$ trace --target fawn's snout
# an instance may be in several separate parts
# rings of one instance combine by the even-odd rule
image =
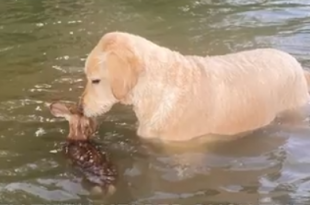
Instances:
[[[66,104],[59,102],[52,102],[49,107],[51,114],[55,116],[56,117],[62,117],[66,119],[69,123],[70,127],[70,131],[68,137],[68,138],[73,139],[88,139],[95,132],[97,125],[95,120],[91,118],[84,116],[82,111],[81,110],[81,106],[71,105],[73,106],[67,106]]]

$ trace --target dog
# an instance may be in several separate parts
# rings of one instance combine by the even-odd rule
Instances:
[[[273,122],[278,115],[286,111],[295,110],[309,103],[309,95],[310,75],[291,54],[275,49],[269,48],[255,49],[229,54],[202,57],[193,55],[185,55],[154,43],[140,36],[128,33],[114,31],[104,35],[90,53],[85,64],[85,72],[87,79],[87,83],[80,100],[80,106],[87,117],[96,117],[107,112],[117,103],[132,105],[138,121],[137,135],[144,139],[156,139],[168,142],[183,142],[209,135],[217,135],[223,138],[253,131],[266,126]]]

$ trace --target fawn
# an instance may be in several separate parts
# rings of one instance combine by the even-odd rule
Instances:
[[[67,158],[69,159],[71,165],[82,173],[85,177],[85,179],[95,185],[90,193],[95,194],[104,193],[110,195],[115,192],[115,184],[117,176],[117,171],[113,164],[110,161],[107,155],[107,153],[100,151],[99,147],[91,141],[91,137],[94,133],[96,129],[96,123],[94,119],[84,116],[82,112],[75,106],[68,106],[63,103],[59,102],[54,102],[49,105],[50,113],[56,117],[62,117],[66,119],[69,123],[69,130],[70,130],[65,143],[62,150]]]

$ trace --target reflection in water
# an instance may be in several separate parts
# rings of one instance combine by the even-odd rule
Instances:
[[[0,197],[4,203],[43,203],[60,202],[83,203],[103,203],[89,196],[87,185],[82,183],[81,177],[71,171],[58,151],[67,133],[66,123],[51,116],[45,106],[45,102],[56,99],[75,101],[82,90],[84,84],[83,65],[88,54],[104,32],[116,30],[126,31],[142,35],[157,43],[188,54],[210,55],[227,53],[251,48],[266,47],[280,48],[296,56],[305,67],[310,67],[308,46],[310,42],[309,31],[310,27],[309,12],[310,2],[303,0],[290,1],[286,0],[269,1],[259,0],[250,1],[240,0],[196,0],[162,1],[135,0],[129,1],[121,0],[109,1],[89,0],[85,1],[18,0],[0,2],[0,70],[2,77],[0,83],[0,158],[1,162],[0,175]],[[309,190],[309,177],[310,161],[308,155],[310,128],[306,122],[302,127],[292,128],[288,126],[271,126],[252,135],[232,142],[202,143],[198,146],[169,147],[142,141],[135,134],[135,117],[129,107],[117,106],[102,119],[101,129],[96,137],[111,154],[118,167],[121,176],[116,195],[107,200],[111,203],[153,204],[166,203],[193,204],[221,203],[266,204],[307,204]]]

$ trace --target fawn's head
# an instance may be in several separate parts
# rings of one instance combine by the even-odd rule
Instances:
[[[68,139],[82,140],[86,140],[90,138],[92,134],[96,131],[96,121],[91,118],[86,117],[78,108],[76,105],[68,106],[66,104],[59,102],[54,102],[49,105],[50,113],[56,117],[62,117],[66,119],[69,123],[70,129],[68,137]]]

